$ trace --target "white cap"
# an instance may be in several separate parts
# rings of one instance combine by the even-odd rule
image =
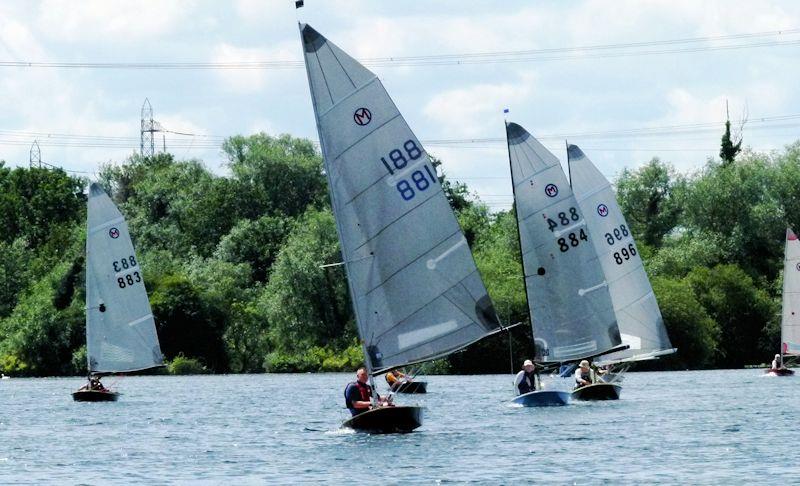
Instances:
[[[587,368],[589,367],[589,363],[587,360],[583,360],[579,363],[579,367],[583,368]]]
[[[530,366],[534,366],[534,363],[530,360],[528,359],[524,361],[523,366],[524,367],[530,365]]]

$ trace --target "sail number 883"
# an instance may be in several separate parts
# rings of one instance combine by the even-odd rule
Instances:
[[[410,174],[410,179],[403,179],[397,182],[395,187],[405,201],[408,201],[414,198],[417,192],[425,191],[432,185],[436,183],[437,179],[432,168],[425,164],[421,169],[415,170]],[[391,150],[388,155],[388,162],[386,157],[381,157],[381,162],[388,171],[390,175],[394,175],[395,171],[404,169],[410,161],[419,159],[423,153],[414,140],[407,140],[403,145],[403,150],[395,149]]]
[[[118,274],[119,272],[133,268],[137,266],[136,258],[131,254],[130,256],[121,258],[120,260],[113,261],[112,264],[115,274]],[[142,281],[141,275],[137,270],[129,274],[116,278],[117,284],[120,288],[126,288]]]

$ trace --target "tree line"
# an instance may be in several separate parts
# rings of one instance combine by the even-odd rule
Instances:
[[[214,175],[197,160],[178,160],[168,153],[149,157],[131,156],[119,165],[102,165],[98,180],[126,216],[144,275],[164,356],[180,369],[195,369],[187,361],[211,372],[351,371],[363,360],[342,267],[322,267],[342,260],[320,156],[308,139],[258,134],[228,138],[222,146],[230,174]],[[678,353],[643,366],[662,369],[737,367],[766,361],[778,349],[784,232],[787,225],[800,229],[800,200],[795,194],[800,184],[800,142],[775,153],[743,152],[720,161],[708,160],[701,170],[681,175],[669,164],[655,158],[636,170],[624,170],[616,182],[617,196],[644,260],[671,339]],[[86,372],[84,312],[86,181],[58,169],[9,168],[0,162],[0,337],[0,372],[20,376],[74,375]],[[442,184],[460,222],[501,319],[509,323],[528,320],[513,210],[493,213],[465,184],[441,176]],[[430,365],[429,372],[477,373],[509,371],[509,346],[515,363],[532,355],[530,326],[519,326]]]

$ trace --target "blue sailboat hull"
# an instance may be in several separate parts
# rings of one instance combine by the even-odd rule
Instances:
[[[527,393],[519,396],[512,400],[513,404],[529,407],[561,406],[569,404],[571,393],[566,391],[550,390],[540,390]]]

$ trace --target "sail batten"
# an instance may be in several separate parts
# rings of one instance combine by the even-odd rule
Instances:
[[[630,229],[618,204],[611,184],[576,145],[569,145],[567,150],[573,188],[579,205],[586,216],[588,229],[593,236],[593,243],[607,281],[623,343],[629,346],[627,350],[605,355],[599,364],[640,360],[648,356],[657,357],[674,352],[665,328],[659,308]]]
[[[163,361],[156,333],[154,319],[144,285],[143,275],[136,256],[124,217],[99,185],[91,184],[89,193],[87,217],[86,268],[86,324],[88,369],[90,373],[109,373],[139,371],[163,365]]]
[[[603,354],[623,344],[622,343],[608,290],[608,284],[599,264],[584,217],[562,170],[559,160],[518,124],[509,122],[506,126],[512,180],[513,184],[526,291],[536,347],[536,360],[540,362],[565,362]]]
[[[430,158],[376,76],[309,26],[300,24],[309,83],[334,214],[359,333],[363,343],[369,370],[373,375],[390,368],[433,359],[462,348],[498,329],[499,323],[464,236],[448,203]]]

